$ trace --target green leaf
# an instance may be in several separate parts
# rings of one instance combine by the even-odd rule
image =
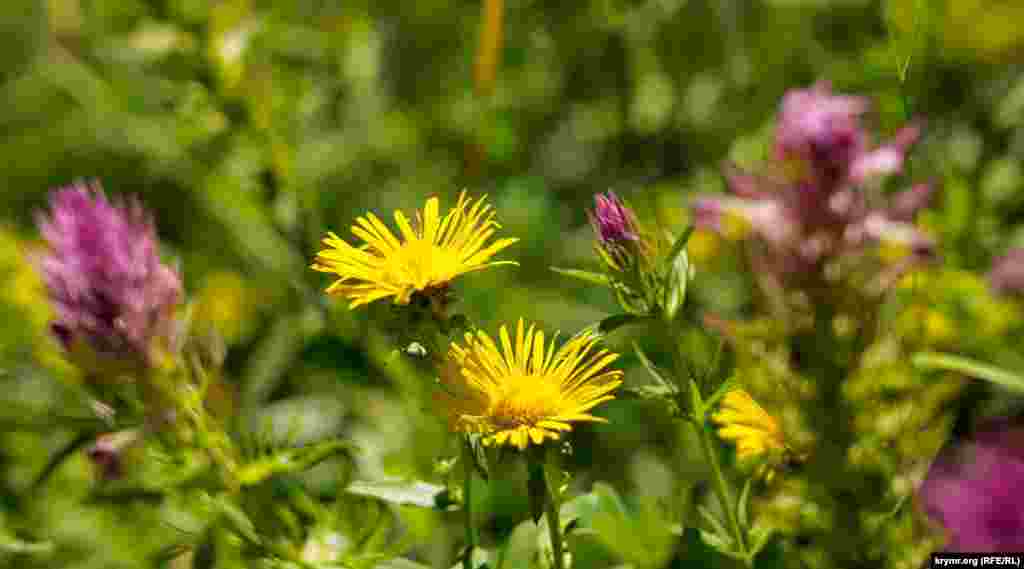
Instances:
[[[667,273],[667,277],[663,285],[665,289],[664,307],[666,316],[670,321],[674,319],[685,302],[688,283],[691,277],[691,271],[687,253],[682,247],[671,260],[671,264]]]
[[[52,455],[33,482],[31,488],[35,490],[41,487],[63,462],[73,454],[95,438],[95,433],[86,431],[77,435]]]
[[[669,387],[658,385],[644,385],[644,386],[625,388],[620,388],[618,392],[620,397],[631,397],[644,400],[661,400],[673,397],[675,392]]]
[[[1024,393],[1024,377],[1009,371],[960,356],[934,352],[919,352],[912,357],[912,362],[915,367],[926,370],[940,370],[953,371],[1001,385],[1018,393]]]
[[[233,531],[253,544],[260,544],[262,540],[256,531],[255,525],[245,512],[237,505],[232,502],[229,497],[223,496],[212,499],[212,504],[221,514]]]
[[[555,267],[550,267],[552,271],[562,275],[577,279],[586,282],[603,286],[611,287],[611,279],[606,275],[590,271],[575,269],[567,269]]]
[[[602,319],[596,326],[597,331],[602,335],[606,335],[623,326],[634,323],[643,318],[632,314],[618,314]]]
[[[425,565],[400,557],[377,563],[373,569],[430,569],[429,566]]]
[[[341,440],[328,440],[304,446],[279,449],[271,449],[269,453],[256,459],[251,460],[239,468],[237,475],[240,483],[246,486],[258,484],[275,476],[298,473],[307,470],[329,458],[344,454],[348,454],[355,450],[354,444]]]
[[[748,549],[748,553],[752,559],[766,546],[775,531],[771,528],[766,526],[756,526],[749,532],[750,542]]]
[[[437,497],[446,491],[444,487],[420,481],[404,481],[398,480],[373,482],[367,481],[355,481],[346,488],[346,492],[353,494],[378,498],[392,504],[399,505],[412,505],[427,508],[435,507]]]
[[[685,247],[696,228],[694,225],[688,225],[673,244],[668,256],[667,259],[674,259],[679,253],[683,251]]]
[[[753,479],[748,477],[744,485],[737,503],[737,517],[741,527],[745,528],[749,526],[749,515],[748,502]]]
[[[724,543],[728,544],[728,547],[732,548],[732,539],[721,520],[703,505],[698,505],[697,509],[700,516],[712,529],[712,532]],[[701,530],[702,534],[707,533],[705,530]]]

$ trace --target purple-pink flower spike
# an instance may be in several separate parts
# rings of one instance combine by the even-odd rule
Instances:
[[[621,244],[627,241],[635,241],[639,240],[632,212],[625,206],[614,192],[608,191],[606,195],[599,194],[595,196],[596,207],[591,219],[593,225],[602,243],[609,244]]]
[[[153,339],[170,334],[172,313],[181,295],[180,275],[160,261],[156,233],[151,219],[136,200],[116,204],[106,197],[100,188],[77,184],[55,191],[50,197],[50,216],[39,214],[38,226],[50,249],[38,263],[56,314],[52,329],[64,346],[70,350],[76,341],[83,341],[96,352],[108,357],[133,357],[148,362]]]
[[[728,228],[722,223],[725,213],[745,221],[750,237],[767,244],[765,268],[780,273],[806,272],[820,269],[822,261],[848,254],[859,254],[867,247],[881,242],[906,246],[915,262],[930,259],[935,249],[933,241],[911,224],[914,214],[928,203],[932,189],[929,185],[918,185],[896,196],[889,207],[867,199],[864,186],[866,182],[902,171],[907,150],[919,138],[920,128],[915,124],[902,128],[889,140],[879,145],[861,122],[869,107],[867,98],[833,94],[827,81],[808,88],[788,91],[781,102],[775,135],[773,159],[784,167],[769,168],[770,176],[760,176],[727,166],[725,171],[731,195],[700,195],[691,203],[696,226],[721,233]]]
[[[945,529],[950,539],[942,550],[958,552],[986,552],[1020,550],[1024,547],[1024,500],[1018,489],[1024,482],[1024,430],[1013,426],[1004,420],[999,420],[981,430],[970,443],[944,452],[937,458],[919,492],[919,497],[925,510],[931,518]]]

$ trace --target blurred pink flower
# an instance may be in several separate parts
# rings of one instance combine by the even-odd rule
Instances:
[[[1024,429],[1012,425],[1006,420],[997,420],[982,428],[972,441],[946,450],[935,460],[918,494],[925,510],[932,519],[943,526],[950,538],[943,551],[974,552],[988,552],[1018,550],[1024,548],[1024,494],[1019,493],[1024,481]]]
[[[39,214],[38,225],[51,250],[37,261],[57,316],[51,327],[67,350],[79,339],[101,355],[115,357],[133,357],[147,362],[153,338],[172,333],[171,316],[181,294],[181,282],[178,274],[159,260],[155,230],[151,219],[136,200],[113,204],[98,187],[91,188],[80,184],[58,190],[51,195],[51,214]]]
[[[768,244],[768,256],[761,265],[778,273],[808,272],[816,269],[821,261],[876,245],[896,245],[888,251],[906,251],[915,262],[930,258],[935,249],[933,241],[910,223],[915,213],[927,204],[932,190],[929,185],[917,185],[895,196],[890,207],[869,204],[860,185],[870,179],[893,174],[902,170],[906,152],[919,136],[919,128],[915,125],[904,127],[888,143],[875,147],[870,146],[871,137],[861,124],[861,118],[869,106],[865,98],[832,94],[829,83],[820,82],[808,89],[789,91],[782,100],[774,142],[774,160],[785,163],[771,171],[789,173],[784,179],[763,177],[728,167],[726,174],[731,195],[702,195],[692,202],[695,226],[734,237],[750,237]]]
[[[988,275],[990,286],[997,292],[1002,294],[1015,293],[1024,293],[1024,247],[1016,247],[1011,249],[994,261]]]

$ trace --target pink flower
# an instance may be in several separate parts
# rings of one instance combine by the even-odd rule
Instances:
[[[111,203],[99,188],[75,185],[55,191],[51,197],[51,214],[38,217],[40,231],[51,248],[38,262],[57,316],[51,327],[67,349],[80,339],[99,354],[115,357],[134,357],[144,362],[148,360],[152,341],[159,336],[165,336],[171,332],[171,316],[181,294],[181,283],[178,274],[159,260],[155,230],[150,217],[134,199],[124,203]]]

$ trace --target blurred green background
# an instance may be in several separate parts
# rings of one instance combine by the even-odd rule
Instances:
[[[885,132],[908,120],[923,119],[926,133],[913,155],[907,179],[931,179],[943,188],[926,220],[951,267],[984,272],[994,254],[1024,242],[1024,180],[1019,159],[1024,150],[1024,4],[1013,0],[613,0],[480,2],[273,0],[11,0],[0,3],[0,263],[3,279],[0,349],[0,542],[30,521],[62,546],[51,567],[135,567],[175,531],[162,522],[173,509],[85,503],[92,474],[81,456],[64,465],[38,498],[26,498],[24,488],[73,431],[53,418],[81,406],[74,375],[46,335],[47,307],[24,254],[39,243],[32,214],[44,206],[48,189],[81,180],[99,179],[110,193],[137,193],[154,213],[167,256],[179,264],[199,319],[217,329],[227,341],[231,404],[245,425],[301,413],[304,438],[341,432],[361,444],[358,478],[409,477],[437,481],[432,460],[455,449],[421,397],[424,388],[394,369],[385,343],[373,331],[374,310],[354,314],[321,293],[328,279],[307,269],[327,229],[346,237],[353,218],[370,209],[387,218],[396,207],[410,212],[435,193],[450,205],[460,189],[489,194],[506,234],[522,239],[502,256],[520,262],[458,280],[459,308],[487,330],[521,316],[570,333],[614,310],[610,294],[559,277],[549,266],[598,267],[585,214],[594,193],[615,189],[645,217],[677,231],[686,224],[688,195],[724,189],[719,169],[725,160],[751,165],[765,155],[774,113],[784,91],[828,78],[837,91],[869,95],[876,103],[871,117]],[[605,480],[621,491],[668,500],[682,492],[670,471],[700,473],[703,467],[667,418],[637,402],[617,401],[602,409],[611,424],[579,429],[572,438],[579,485]],[[697,268],[694,297],[702,307],[732,316],[743,315],[751,286],[729,245],[699,233],[689,247]],[[404,517],[418,537],[417,558],[440,567],[451,565],[457,518],[410,508]],[[519,485],[511,483],[478,493],[492,534],[504,535],[528,514]],[[304,482],[326,495],[336,492],[338,465],[327,464],[310,474]],[[1024,357],[1012,349],[992,357],[1023,370]],[[626,359],[627,382],[646,382],[635,359]],[[477,61],[485,45],[496,45],[493,69]],[[487,6],[502,11],[500,27],[483,25]],[[698,360],[709,351],[695,336],[692,352]],[[703,554],[693,539],[690,563]]]

